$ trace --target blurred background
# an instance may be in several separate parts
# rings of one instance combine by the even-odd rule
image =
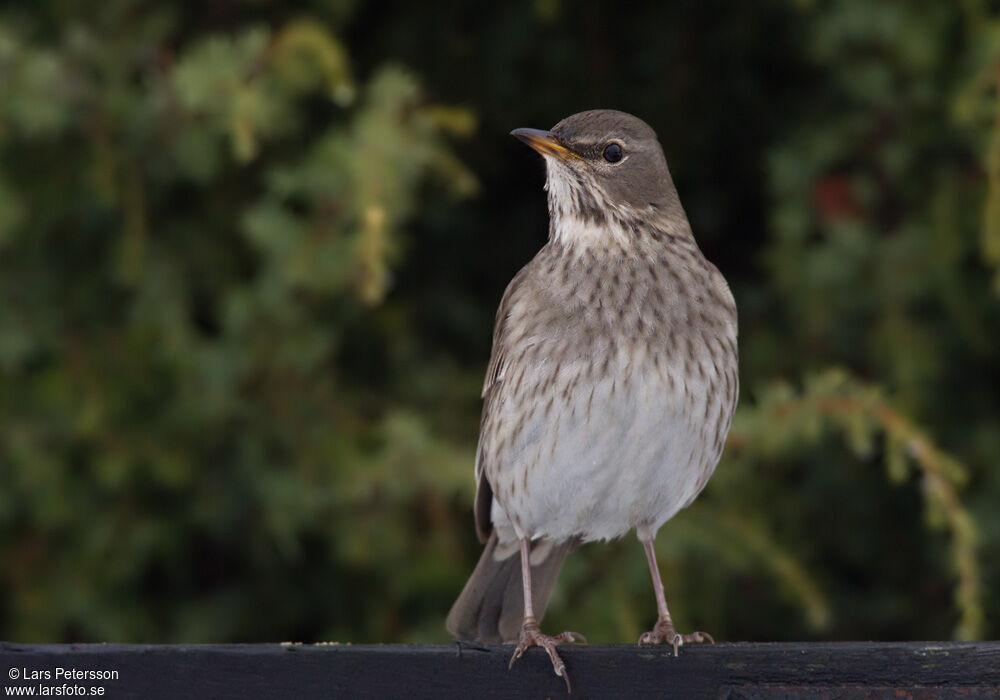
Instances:
[[[639,114],[658,131],[697,239],[730,281],[740,309],[742,396],[726,455],[701,498],[662,529],[657,545],[672,610],[680,628],[709,630],[720,640],[974,639],[1000,636],[1000,24],[986,0],[830,0],[428,3],[346,0],[79,3],[41,0],[0,7],[0,639],[23,641],[221,642],[240,641],[446,642],[443,619],[480,553],[472,526],[473,457],[494,313],[505,284],[546,240],[542,161],[507,134],[513,127],[546,127],[583,108],[612,107]],[[588,546],[568,560],[545,626],[580,630],[595,642],[632,641],[655,620],[655,605],[641,546],[632,538]]]

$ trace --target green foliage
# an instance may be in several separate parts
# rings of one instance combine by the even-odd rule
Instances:
[[[981,581],[976,549],[976,529],[970,514],[960,502],[957,490],[968,481],[968,470],[954,458],[932,444],[924,431],[913,425],[890,406],[877,387],[862,384],[841,370],[830,370],[808,378],[800,395],[779,381],[760,394],[756,405],[741,411],[729,442],[730,449],[751,454],[756,459],[771,459],[800,450],[804,444],[816,444],[831,430],[839,431],[857,459],[870,460],[875,448],[874,441],[877,434],[885,434],[881,452],[889,480],[896,485],[904,483],[913,467],[921,472],[926,523],[933,529],[949,529],[951,557],[957,580],[955,602],[960,614],[955,636],[960,639],[979,639],[983,633],[983,609]],[[815,610],[817,603],[809,603],[815,596],[802,593],[807,611]],[[825,617],[813,612],[814,622],[821,627]],[[783,426],[779,432],[770,428],[775,424]],[[789,569],[793,583],[798,575]]]
[[[954,114],[959,123],[976,126],[984,137],[988,134],[988,143],[981,144],[983,166],[988,178],[988,186],[981,241],[982,255],[984,262],[998,270],[994,277],[994,290],[1000,294],[1000,99],[1000,68],[997,36],[1000,25],[996,18],[990,16],[982,2],[971,0],[964,5],[970,27],[975,28],[967,33],[973,43],[973,50],[978,62],[974,75],[966,81],[955,103]]]
[[[0,637],[30,641],[444,641],[443,618],[479,553],[471,521],[473,451],[493,314],[503,286],[545,239],[540,167],[504,136],[515,126],[547,126],[582,107],[613,106],[638,113],[657,128],[700,243],[730,279],[741,311],[741,406],[726,454],[703,497],[665,527],[657,542],[672,610],[683,627],[706,629],[722,639],[991,637],[1000,618],[1000,521],[1000,360],[997,282],[1000,278],[1000,103],[997,99],[998,20],[985,4],[866,0],[575,4],[526,0],[481,7],[473,18],[436,4],[396,5],[390,14],[352,2],[149,4],[111,0],[99,12],[54,1],[0,9],[0,560]],[[649,626],[655,608],[640,547],[624,541],[585,548],[566,563],[546,624],[583,630],[593,642],[632,639]]]
[[[464,471],[471,448],[433,435],[413,411],[355,381],[339,360],[345,336],[386,293],[420,189],[430,178],[440,183],[439,194],[472,192],[475,180],[449,151],[448,135],[469,133],[470,118],[426,102],[413,75],[390,64],[355,85],[340,41],[321,23],[304,20],[185,38],[174,55],[166,48],[180,38],[170,17],[148,23],[153,35],[122,30],[115,45],[81,17],[63,41],[32,44],[29,30],[2,29],[2,188],[4,238],[0,357],[3,366],[1,544],[8,569],[4,637],[47,639],[253,639],[275,628],[250,614],[264,599],[289,594],[286,566],[314,566],[326,576],[331,614],[315,619],[307,605],[280,603],[283,629],[350,635],[353,588],[377,551],[396,556],[415,542],[399,536],[416,494]],[[356,536],[333,540],[320,537],[339,530]]]

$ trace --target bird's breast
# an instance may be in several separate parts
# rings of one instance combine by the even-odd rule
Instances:
[[[536,334],[519,362],[511,362],[509,391],[499,391],[492,428],[498,436],[491,467],[498,501],[494,518],[515,517],[522,532],[557,538],[608,539],[641,525],[656,528],[694,498],[718,459],[732,413],[725,386],[735,379],[735,357],[729,359],[725,343],[705,334],[673,329],[673,333],[619,334],[606,332],[599,325],[546,335]]]
[[[697,496],[717,462],[731,421],[736,395],[736,309],[717,271],[693,253],[687,264],[646,254],[623,259],[601,258],[586,250],[573,255],[540,255],[532,271],[532,282],[511,302],[506,322],[512,330],[504,339],[502,378],[488,395],[480,441],[481,459],[494,492],[493,521],[499,528],[558,539],[574,536],[590,539],[614,538],[638,526],[654,529]]]

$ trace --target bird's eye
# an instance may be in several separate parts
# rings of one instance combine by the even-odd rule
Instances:
[[[610,143],[605,148],[603,152],[603,156],[606,161],[610,163],[616,163],[622,160],[622,149],[620,145],[616,143]]]

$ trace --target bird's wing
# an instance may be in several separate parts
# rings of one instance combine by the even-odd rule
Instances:
[[[494,386],[502,379],[509,337],[509,316],[515,300],[522,286],[528,266],[524,267],[509,283],[502,298],[496,314],[493,337],[491,356],[485,377],[481,396],[486,399]]]
[[[476,469],[479,471],[474,508],[474,518],[477,535],[481,542],[486,543],[492,531],[491,515],[493,496],[492,488],[485,476],[485,470]]]
[[[505,291],[496,314],[491,355],[482,390],[484,402],[480,426],[480,443],[476,454],[475,475],[477,486],[474,513],[476,529],[480,540],[485,542],[492,531],[491,515],[493,495],[492,487],[487,479],[482,446],[482,430],[487,420],[492,403],[491,398],[504,376],[506,358],[510,337],[508,320],[514,301],[520,291],[529,266],[525,266],[511,281]]]

